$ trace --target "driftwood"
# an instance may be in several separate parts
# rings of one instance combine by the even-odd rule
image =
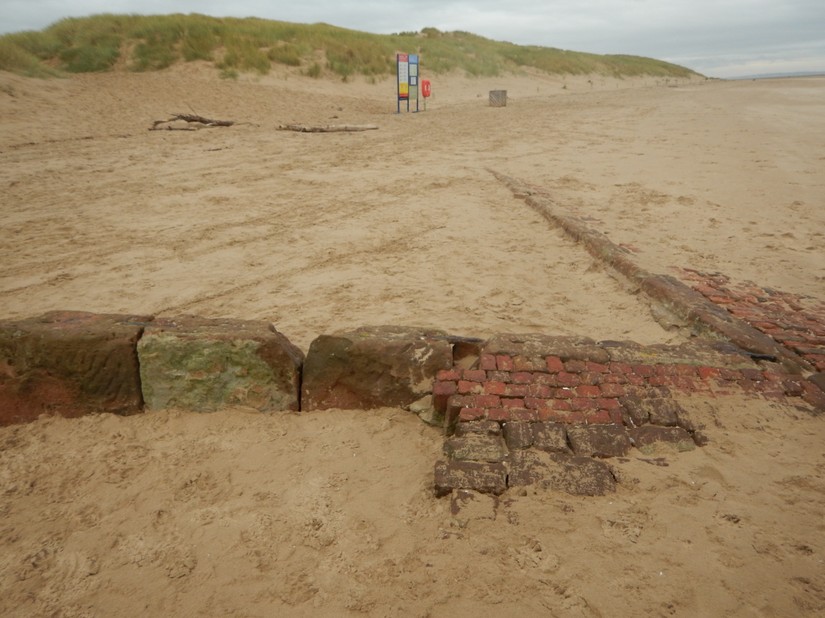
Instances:
[[[315,133],[338,132],[355,132],[371,130],[378,130],[378,125],[309,125],[292,124],[288,125],[279,125],[278,130],[287,130],[299,132]]]
[[[235,121],[209,119],[195,114],[174,114],[168,119],[155,121],[149,130],[197,130],[201,128],[216,127],[226,127],[235,125]]]

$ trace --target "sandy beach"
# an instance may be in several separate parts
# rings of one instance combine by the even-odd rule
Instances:
[[[41,81],[0,72],[0,319],[26,317],[57,309],[171,316],[185,314],[267,320],[305,351],[317,335],[374,323],[430,327],[469,337],[529,332],[653,343],[682,343],[689,333],[660,326],[644,296],[514,196],[491,172],[514,176],[548,193],[560,211],[579,216],[630,252],[644,269],[677,276],[686,267],[788,292],[811,304],[825,302],[825,133],[825,78],[736,81],[514,76],[486,80],[436,75],[426,113],[397,114],[393,82],[315,80],[286,72],[224,81],[208,66],[192,63],[156,73],[115,72]],[[208,415],[172,410],[127,417],[52,418],[0,430],[0,614],[5,616],[268,615],[472,616],[491,611],[497,615],[602,616],[815,616],[825,611],[825,419],[800,406],[734,395],[724,398],[685,397],[680,403],[705,424],[710,444],[689,453],[663,452],[618,463],[619,491],[609,497],[581,498],[545,491],[510,492],[453,516],[449,500],[433,497],[432,468],[443,444],[440,433],[402,409],[261,415],[235,409]],[[149,131],[149,126],[176,113],[193,113],[238,124],[192,131]],[[289,124],[377,124],[378,130],[348,133],[299,133],[277,129]],[[509,91],[507,107],[491,108],[486,97],[493,88]]]

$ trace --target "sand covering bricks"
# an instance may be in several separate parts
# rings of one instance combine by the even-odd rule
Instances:
[[[59,309],[163,315],[195,314],[271,321],[304,351],[317,334],[369,324],[408,324],[484,339],[498,332],[533,332],[655,344],[682,344],[685,331],[660,327],[644,298],[516,198],[488,168],[544,186],[563,210],[588,221],[653,273],[688,268],[821,302],[825,279],[822,158],[822,80],[684,84],[673,89],[647,80],[442,79],[426,114],[395,116],[391,82],[338,84],[281,76],[231,82],[196,64],[161,73],[94,75],[45,82],[1,75],[0,185],[3,189],[0,295],[3,318],[19,318]],[[617,489],[606,498],[583,498],[552,491],[508,492],[506,500],[462,495],[437,501],[432,492],[433,461],[441,456],[442,436],[403,410],[261,415],[238,409],[202,415],[170,410],[124,418],[107,415],[42,421],[0,430],[0,608],[4,615],[268,614],[474,615],[492,609],[498,614],[612,615],[619,606],[627,613],[816,615],[825,609],[823,423],[799,397],[784,401],[734,392],[719,398],[700,392],[675,398],[708,435],[708,446],[683,453],[671,447],[630,455],[617,469]],[[251,123],[199,131],[146,131],[153,120],[191,107],[200,115]],[[303,134],[276,130],[279,124],[378,124],[378,130],[355,134]],[[507,108],[489,108],[484,95],[497,87],[509,90]]]

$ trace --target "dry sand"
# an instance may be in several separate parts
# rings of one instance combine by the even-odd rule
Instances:
[[[686,335],[659,327],[643,299],[517,199],[491,175],[490,168],[547,188],[561,210],[584,216],[656,273],[689,266],[816,298],[825,298],[825,107],[825,79],[667,84],[660,80],[510,78],[491,81],[438,77],[427,113],[396,115],[392,83],[340,83],[282,75],[228,82],[195,63],[156,74],[113,73],[39,82],[0,73],[0,317],[23,317],[55,309],[171,315],[183,313],[269,320],[304,350],[317,335],[364,324],[423,325],[472,336],[524,331],[675,343]],[[44,419],[30,425],[0,429],[0,614],[5,616],[276,615],[475,616],[479,614],[584,616],[653,615],[813,616],[825,612],[825,421],[788,405],[736,398],[708,401],[694,396],[681,402],[708,424],[709,446],[690,453],[665,453],[615,464],[623,482],[616,495],[591,500],[531,491],[450,515],[450,502],[431,496],[432,467],[441,447],[438,433],[400,409],[263,416],[239,410],[206,415],[172,411],[122,418]],[[147,132],[152,122],[175,112],[191,112],[244,124],[197,131]],[[275,129],[291,123],[375,123],[380,130],[353,134],[300,134]],[[504,88],[511,94],[506,109],[486,106],[487,91]]]

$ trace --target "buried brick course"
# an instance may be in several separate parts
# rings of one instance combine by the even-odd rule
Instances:
[[[509,488],[533,485],[579,495],[600,495],[616,490],[616,480],[608,459],[628,456],[634,449],[644,453],[665,443],[681,453],[707,444],[707,437],[673,396],[696,394],[711,398],[739,393],[771,399],[803,401],[818,410],[825,410],[825,395],[816,384],[798,374],[785,373],[777,363],[758,363],[748,354],[724,343],[694,343],[677,346],[640,346],[631,342],[594,342],[585,338],[551,337],[536,335],[499,335],[482,345],[476,366],[468,368],[455,367],[438,372],[433,388],[433,404],[443,416],[446,435],[444,459],[435,466],[435,491],[440,496],[455,490],[471,490],[499,494]]]
[[[809,298],[769,288],[764,288],[752,283],[733,284],[727,276],[719,273],[710,274],[690,269],[681,269],[681,276],[692,284],[693,288],[709,300],[725,309],[734,317],[745,322],[803,358],[816,371],[825,373],[825,303]]]

